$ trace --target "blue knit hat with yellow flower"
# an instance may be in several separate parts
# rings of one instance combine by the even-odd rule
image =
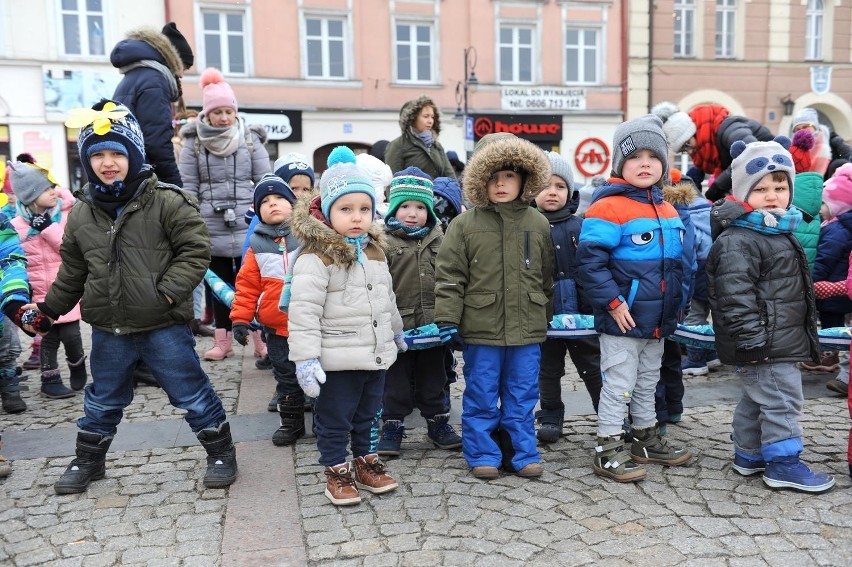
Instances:
[[[142,168],[146,160],[143,134],[137,120],[127,107],[118,102],[103,98],[90,109],[76,109],[69,112],[73,115],[64,123],[69,128],[79,127],[78,150],[89,180],[94,182],[98,179],[91,168],[90,159],[93,154],[100,151],[115,151],[127,156],[129,163],[127,178],[136,175]]]
[[[330,220],[330,210],[334,202],[343,195],[351,193],[365,193],[370,197],[373,214],[376,210],[375,195],[370,176],[360,167],[356,163],[356,158],[351,149],[345,146],[337,146],[331,152],[327,161],[328,169],[323,173],[320,181],[321,199],[321,209],[325,218]]]

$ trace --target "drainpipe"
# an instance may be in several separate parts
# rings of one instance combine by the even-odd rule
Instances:
[[[629,42],[629,24],[628,9],[629,3],[623,1],[621,13],[621,36],[622,40],[621,57],[621,85],[622,89],[621,94],[622,121],[627,119],[628,96],[628,82],[629,50],[628,46]]]
[[[647,100],[647,109],[649,113],[652,107],[653,77],[652,69],[653,65],[654,26],[653,20],[654,14],[654,0],[648,0],[649,37],[648,56],[648,60],[647,81],[648,85]]]

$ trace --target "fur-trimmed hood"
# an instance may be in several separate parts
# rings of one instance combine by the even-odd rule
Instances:
[[[153,28],[146,27],[130,31],[124,40],[120,41],[113,49],[110,56],[110,61],[114,67],[121,68],[141,60],[152,59],[165,65],[177,77],[182,77],[184,70],[183,64],[176,49],[165,35]],[[145,45],[140,45],[140,41],[154,50],[149,52]]]
[[[689,181],[683,181],[670,185],[663,186],[663,198],[676,207],[687,207],[692,203],[698,195],[695,188],[694,184]]]
[[[530,142],[512,135],[490,134],[478,142],[478,147],[465,168],[463,190],[466,198],[476,207],[484,207],[489,205],[486,186],[492,174],[505,165],[512,165],[524,170],[524,184],[519,198],[522,202],[529,203],[550,183],[551,169],[549,160],[542,150]]]
[[[440,110],[436,103],[429,96],[423,95],[415,99],[411,100],[405,103],[400,110],[399,121],[401,132],[405,133],[409,128],[413,126],[416,118],[420,111],[426,106],[432,106],[435,114],[432,129],[432,131],[436,137],[440,134],[441,127]]]
[[[316,196],[311,199],[300,199],[296,202],[290,221],[291,230],[296,239],[304,245],[303,252],[316,254],[330,259],[333,264],[344,268],[352,265],[357,259],[356,251],[353,246],[345,241],[343,236],[332,229],[322,214],[320,207],[320,196]],[[387,248],[387,242],[383,225],[374,221],[370,227],[368,233],[372,240],[370,245],[377,246],[383,253]]]

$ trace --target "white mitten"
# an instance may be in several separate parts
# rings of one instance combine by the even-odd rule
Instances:
[[[326,380],[326,376],[317,358],[304,361],[296,362],[296,371],[298,383],[306,395],[313,398],[318,397],[320,392],[320,384],[324,384]]]
[[[402,353],[407,351],[409,347],[405,340],[404,334],[400,333],[402,334],[394,335],[393,339],[398,349],[398,352]]]

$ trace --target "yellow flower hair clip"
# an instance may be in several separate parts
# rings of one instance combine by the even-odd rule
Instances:
[[[89,108],[83,108],[73,109],[68,112],[72,115],[64,122],[65,126],[71,128],[83,128],[92,123],[94,132],[99,135],[103,135],[109,132],[111,128],[112,122],[120,119],[126,116],[130,112],[127,110],[115,110],[119,107],[113,102],[106,102],[101,110],[96,110]]]

